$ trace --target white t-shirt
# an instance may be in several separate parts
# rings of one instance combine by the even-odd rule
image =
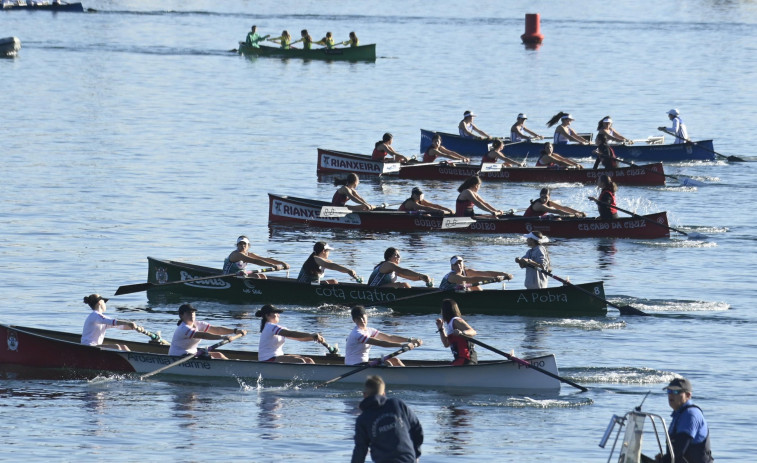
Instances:
[[[283,348],[286,338],[278,335],[282,330],[286,330],[286,328],[280,325],[269,322],[267,322],[264,327],[259,339],[259,350],[258,357],[259,361],[266,361],[278,356],[284,355]]]
[[[369,361],[369,354],[371,345],[367,344],[367,340],[370,338],[376,337],[379,332],[377,329],[367,327],[361,330],[358,326],[355,326],[348,336],[346,342],[345,365],[354,365]]]
[[[93,310],[86,319],[84,324],[81,341],[81,344],[93,346],[101,345],[105,337],[106,331],[109,328],[116,327],[117,320],[104,316],[100,311]]]
[[[179,325],[175,331],[173,336],[168,354],[174,356],[180,356],[197,353],[198,347],[201,340],[194,337],[198,331],[207,332],[211,326],[209,323],[202,321],[195,321],[195,329],[183,322]]]

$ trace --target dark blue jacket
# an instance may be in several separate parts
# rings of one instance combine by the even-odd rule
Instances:
[[[420,448],[423,441],[423,432],[421,424],[415,415],[402,400],[379,395],[375,395],[366,398],[360,403],[361,415],[356,419],[355,434],[355,443],[351,463],[363,463],[370,447],[372,461],[378,463],[415,463],[421,454]]]

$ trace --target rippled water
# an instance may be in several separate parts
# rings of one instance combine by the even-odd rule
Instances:
[[[483,130],[503,136],[518,112],[527,112],[531,128],[548,135],[543,123],[561,109],[573,113],[578,131],[593,131],[596,121],[610,113],[619,132],[636,139],[654,135],[671,107],[680,107],[693,139],[714,138],[718,152],[755,159],[751,144],[757,9],[752,2],[619,2],[609,11],[590,2],[478,2],[475,7],[448,1],[412,4],[392,1],[368,5],[362,2],[143,2],[97,1],[84,5],[97,11],[84,14],[0,12],[0,36],[19,36],[23,49],[16,60],[0,60],[2,123],[1,127],[0,277],[4,298],[2,322],[78,332],[89,309],[79,301],[92,291],[111,295],[119,285],[144,281],[147,255],[218,266],[240,233],[252,237],[254,251],[300,265],[315,240],[326,239],[337,248],[332,257],[366,276],[388,246],[400,247],[405,265],[441,279],[450,255],[463,253],[473,268],[505,270],[517,274],[509,288],[519,288],[524,275],[512,261],[527,250],[521,237],[409,234],[268,228],[267,192],[329,199],[335,187],[315,174],[316,147],[367,153],[381,134],[390,130],[400,153],[417,153],[421,128],[453,132],[464,110],[473,109]],[[553,240],[550,250],[556,274],[576,282],[603,280],[609,299],[648,311],[654,317],[554,319],[466,316],[485,342],[521,356],[554,352],[562,375],[591,389],[584,394],[565,386],[559,396],[525,397],[467,391],[395,390],[418,413],[426,434],[423,461],[459,461],[488,458],[500,461],[605,461],[608,453],[596,446],[611,415],[631,410],[651,390],[644,409],[667,416],[668,408],[661,389],[674,373],[690,377],[711,426],[714,454],[719,461],[756,459],[749,432],[755,409],[751,371],[757,366],[752,330],[754,296],[754,163],[719,163],[666,165],[666,174],[691,176],[707,185],[621,189],[618,204],[641,213],[667,210],[672,227],[708,235],[705,241],[674,234],[670,240]],[[340,462],[348,459],[359,391],[341,386],[323,391],[300,385],[145,381],[119,378],[88,382],[6,378],[0,380],[0,441],[20,455],[108,461],[309,458]],[[316,36],[330,29],[338,39],[354,29],[364,43],[377,43],[377,63],[331,63],[245,58],[230,52],[254,22],[264,34],[307,28]],[[434,316],[395,316],[381,308],[371,312],[371,324],[383,331],[424,337],[427,343],[407,358],[446,358],[450,355],[434,337]],[[457,184],[364,179],[359,192],[373,203],[399,203],[417,183],[433,202],[452,204]],[[176,306],[152,304],[140,293],[112,299],[108,311],[168,334],[173,331]],[[290,306],[282,322],[291,329],[319,329],[329,341],[343,343],[351,324],[345,313]],[[257,348],[255,307],[200,303],[201,316],[211,322],[253,329],[238,348]],[[538,194],[538,185],[486,185],[481,194],[503,208],[523,208]],[[541,12],[545,45],[529,52],[519,43],[524,12]],[[552,195],[564,203],[591,213],[593,187],[559,184]],[[313,355],[323,350],[309,343],[288,343],[289,351]]]

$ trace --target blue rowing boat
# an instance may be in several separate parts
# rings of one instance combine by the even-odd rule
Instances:
[[[8,3],[2,4],[2,11],[21,10],[26,10],[33,11],[38,10],[43,11],[66,12],[83,12],[84,10],[82,3],[42,3],[44,4],[36,3],[24,2],[21,4],[16,3],[12,4]]]
[[[612,145],[617,157],[630,161],[650,162],[655,161],[672,162],[693,161],[715,161],[715,155],[712,140],[703,140],[698,142],[678,144],[654,144]],[[483,156],[490,150],[490,140],[475,138],[466,138],[458,135],[421,129],[421,136],[420,151],[424,153],[430,145],[434,134],[440,135],[442,139],[442,146],[466,156]],[[526,141],[514,143],[505,144],[504,153],[511,158],[529,158],[535,160],[543,148],[544,142],[536,142]],[[568,158],[594,158],[592,152],[596,149],[596,145],[561,144],[555,146],[555,153]]]

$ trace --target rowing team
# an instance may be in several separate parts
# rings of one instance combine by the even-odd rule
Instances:
[[[560,111],[547,122],[547,127],[552,127],[556,125],[553,137],[553,142],[558,145],[572,142],[586,145],[592,142],[581,136],[576,130],[571,127],[571,123],[575,120],[571,114]],[[600,139],[609,142],[633,144],[633,140],[626,138],[613,128],[613,122],[610,116],[606,116],[597,123],[597,144],[600,144]],[[667,113],[669,119],[672,123],[671,127],[658,127],[659,130],[675,136],[675,144],[688,142],[688,135],[686,126],[680,117],[679,109],[671,109]],[[546,138],[528,129],[525,124],[527,119],[526,114],[520,113],[510,130],[510,142],[519,142]],[[473,123],[473,119],[477,115],[470,111],[465,111],[464,116],[458,125],[459,135],[464,138],[493,139],[487,133],[481,130]]]
[[[428,275],[400,266],[401,254],[396,247],[388,247],[384,253],[384,260],[375,266],[366,284],[373,287],[400,288],[410,288],[410,283],[397,281],[398,277],[412,281],[424,281],[428,287],[433,287],[433,279]],[[464,258],[457,255],[450,259],[451,270],[442,279],[439,285],[439,290],[465,290],[478,291],[482,283],[512,280],[514,275],[508,273],[495,271],[482,271],[466,268]],[[320,241],[313,246],[313,251],[303,264],[297,278],[297,282],[315,284],[339,284],[335,279],[323,279],[326,269],[332,270],[347,274],[360,283],[364,282],[354,270],[330,260],[330,251],[335,249],[325,242]],[[520,259],[515,259],[526,271],[525,287],[529,289],[547,288],[548,283],[547,277],[538,273],[536,267],[551,270],[551,266],[546,248],[542,246],[550,240],[539,232],[532,232],[525,236],[529,251]],[[223,270],[224,274],[239,274],[253,278],[267,279],[265,274],[247,270],[248,264],[259,265],[269,265],[278,270],[291,268],[285,262],[256,255],[250,251],[250,240],[245,236],[240,236],[237,240],[237,248],[225,258]]]
[[[331,49],[338,45],[348,45],[351,47],[355,47],[359,46],[359,40],[355,32],[350,32],[348,40],[341,42],[335,42],[331,32],[327,32],[325,36],[318,41],[314,41],[306,29],[301,30],[301,38],[293,41],[291,36],[287,30],[282,31],[281,36],[273,38],[269,35],[261,36],[257,33],[257,28],[254,24],[247,35],[245,43],[254,48],[259,48],[261,42],[265,40],[279,44],[282,49],[290,49],[292,45],[301,42],[303,43],[303,49],[308,50],[312,48],[312,45],[321,45],[328,49]]]
[[[458,188],[459,194],[457,198],[454,211],[446,207],[425,200],[423,191],[416,186],[411,192],[411,196],[399,205],[398,210],[402,211],[440,215],[452,215],[462,217],[475,217],[475,206],[496,217],[502,216],[507,214],[488,203],[478,194],[482,183],[480,177],[472,176],[464,181]],[[360,182],[357,174],[351,173],[345,177],[336,179],[333,184],[340,186],[333,195],[331,202],[331,206],[344,207],[353,211],[369,211],[377,209],[358,194],[356,190]],[[549,188],[543,188],[538,199],[533,200],[523,215],[527,217],[544,217],[550,215],[565,217],[586,217],[585,213],[560,204],[556,201],[552,200]],[[603,174],[598,177],[597,185],[601,192],[599,198],[589,197],[598,204],[599,215],[600,219],[611,219],[618,218],[617,214],[615,193],[619,189],[609,176]],[[346,205],[349,200],[354,201],[357,205]],[[511,215],[515,211],[511,211],[506,215]]]
[[[213,325],[196,318],[197,309],[190,304],[182,304],[178,310],[179,319],[170,344],[168,354],[172,356],[183,356],[192,355],[202,358],[228,359],[223,353],[199,349],[202,339],[231,341],[247,334],[247,330]],[[337,348],[329,345],[319,332],[310,333],[291,330],[280,324],[280,315],[284,311],[267,303],[254,315],[261,318],[258,357],[261,362],[314,363],[309,357],[284,353],[283,346],[286,339],[317,342],[327,347],[332,354],[336,354]],[[346,340],[345,365],[366,365],[369,361],[371,346],[388,347],[399,347],[408,350],[423,344],[420,338],[410,338],[384,333],[368,326],[368,316],[363,306],[352,307],[351,315],[355,325]],[[450,347],[454,357],[453,365],[476,364],[477,360],[473,344],[463,336],[476,336],[476,331],[462,318],[457,302],[446,298],[441,304],[441,317],[435,320],[441,340],[445,347]],[[140,332],[164,343],[159,334],[149,332],[134,322],[110,318],[105,315],[107,299],[97,294],[84,297],[84,301],[93,310],[85,321],[80,344],[129,351],[128,346],[123,344],[103,344],[107,328],[113,327]],[[393,366],[405,366],[398,358],[392,358],[385,362]]]

